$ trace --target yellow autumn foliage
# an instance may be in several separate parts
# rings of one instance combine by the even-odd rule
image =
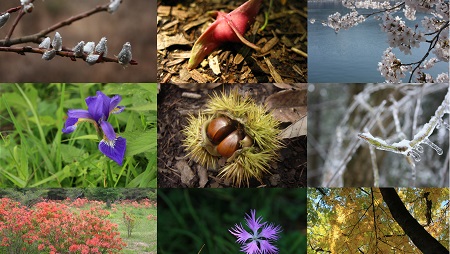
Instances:
[[[326,196],[312,188],[308,188],[308,215],[312,212],[318,216],[308,221],[308,253],[412,253],[421,253],[393,218],[378,188],[338,188],[326,189]],[[449,248],[449,192],[449,188],[396,188],[397,193],[410,214],[422,225],[427,232],[441,243],[444,247]],[[431,212],[431,221],[427,226],[427,200],[432,201]]]

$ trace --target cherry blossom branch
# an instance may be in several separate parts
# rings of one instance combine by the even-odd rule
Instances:
[[[387,12],[395,10],[395,9],[403,7],[405,4],[405,2],[403,2],[398,5],[393,7],[378,11],[368,14],[360,14],[366,16],[366,18],[367,18],[374,15]]]
[[[401,64],[404,65],[416,65],[411,72],[408,83],[411,83],[413,76],[415,72],[421,65],[426,59],[431,51],[436,45],[439,39],[439,37],[443,30],[449,26],[449,21],[447,21],[437,32],[436,30],[436,35],[433,37],[431,41],[429,41],[427,40],[426,42],[430,43],[429,47],[427,51],[422,58],[418,61],[413,63],[407,64]]]

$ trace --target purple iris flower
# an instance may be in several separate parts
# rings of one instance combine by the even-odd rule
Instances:
[[[85,100],[89,110],[77,109],[68,109],[68,118],[62,131],[64,133],[70,133],[74,131],[79,122],[89,122],[93,123],[99,135],[102,139],[99,144],[98,149],[105,155],[120,165],[122,164],[126,148],[126,139],[117,135],[116,134],[111,124],[107,122],[108,118],[111,113],[117,114],[124,110],[124,106],[118,106],[122,98],[118,94],[110,98],[100,91],[97,91],[96,96],[87,97]]]
[[[251,215],[246,214],[246,223],[251,232],[247,232],[241,224],[235,224],[234,228],[229,230],[230,233],[237,237],[237,242],[242,245],[241,250],[242,252],[246,252],[248,254],[274,254],[278,253],[278,248],[272,244],[274,241],[278,240],[279,234],[282,230],[279,225],[269,224],[266,222],[261,223],[262,217],[258,217],[257,220],[255,216],[256,211],[251,209]]]

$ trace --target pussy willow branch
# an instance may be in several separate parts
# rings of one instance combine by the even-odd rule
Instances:
[[[13,39],[6,38],[5,40],[0,40],[0,46],[9,46],[22,43],[32,42],[36,43],[40,43],[39,39],[56,30],[62,27],[67,26],[71,24],[76,21],[83,19],[92,15],[99,12],[107,11],[108,9],[109,3],[104,5],[98,6],[88,11],[75,16],[73,16],[54,25],[39,32],[34,34]]]
[[[10,39],[13,33],[13,32],[15,29],[21,18],[26,14],[23,10],[24,9],[20,9],[19,13],[14,22],[11,28],[5,38],[5,40],[7,43]]]
[[[21,55],[25,55],[25,53],[31,53],[44,54],[44,52],[48,49],[33,48],[29,46],[24,46],[26,47],[0,47],[0,51],[5,52],[13,52],[17,53]],[[58,51],[57,50],[56,55],[64,57],[68,57],[72,59],[70,60],[76,61],[76,57],[81,59],[86,60],[88,54],[83,54],[83,56],[78,56],[80,57],[75,56],[75,53],[69,50],[65,50],[63,51]],[[112,58],[100,56],[96,63],[109,62],[114,62],[118,63],[118,58]],[[128,63],[131,65],[138,65],[137,61],[133,60],[132,60]]]
[[[25,11],[24,13],[24,6],[19,6],[12,8],[7,11],[9,13],[16,12],[14,11],[19,11],[19,13],[14,22],[10,30],[5,38],[5,41],[8,41],[11,37],[17,25],[20,20],[26,13]],[[33,0],[29,2],[32,3],[35,1]]]

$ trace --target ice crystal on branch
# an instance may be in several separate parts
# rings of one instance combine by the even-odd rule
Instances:
[[[398,153],[402,154],[406,156],[410,156],[416,161],[420,161],[420,154],[424,151],[421,145],[422,144],[429,146],[436,151],[438,155],[443,155],[443,150],[435,144],[429,140],[429,136],[433,133],[435,129],[441,126],[445,126],[443,118],[445,114],[450,114],[450,85],[448,91],[441,105],[437,109],[434,115],[430,119],[414,136],[412,140],[408,140],[404,139],[397,143],[389,144],[384,140],[380,138],[374,137],[368,132],[358,134],[358,137],[363,140],[377,149]]]

